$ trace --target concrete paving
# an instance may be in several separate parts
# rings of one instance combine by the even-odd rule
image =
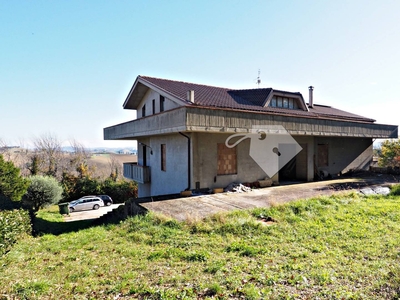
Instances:
[[[188,219],[200,219],[219,212],[227,212],[240,209],[248,209],[260,207],[266,207],[291,201],[301,199],[305,199],[323,195],[330,195],[341,192],[348,192],[352,190],[359,191],[361,188],[369,186],[387,186],[393,184],[398,183],[398,179],[389,179],[377,176],[370,178],[350,178],[288,185],[284,185],[253,190],[249,192],[235,193],[229,193],[229,192],[214,194],[201,195],[175,199],[151,202],[140,203],[140,205],[150,211],[161,213],[181,221]]]
[[[97,210],[88,210],[75,212],[71,213],[68,215],[64,216],[64,221],[67,222],[75,221],[84,220],[96,219],[109,212],[121,205],[124,205],[122,204],[111,204],[113,205],[101,207]]]

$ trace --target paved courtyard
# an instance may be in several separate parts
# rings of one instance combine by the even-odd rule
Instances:
[[[247,209],[259,207],[268,207],[272,205],[280,204],[294,200],[303,199],[324,195],[331,195],[334,193],[339,193],[348,192],[352,190],[359,191],[363,188],[368,187],[386,186],[400,182],[398,177],[381,176],[377,176],[364,178],[349,178],[315,182],[286,185],[257,189],[248,192],[236,193],[238,192],[231,193],[227,192],[223,193],[202,195],[188,197],[168,200],[141,203],[140,205],[148,210],[161,213],[179,220],[202,218],[220,212],[226,212],[241,209]]]

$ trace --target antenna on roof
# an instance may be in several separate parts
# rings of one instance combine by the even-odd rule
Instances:
[[[260,73],[260,68],[258,71],[258,76],[256,82],[258,86],[259,89],[259,87],[261,82]]]

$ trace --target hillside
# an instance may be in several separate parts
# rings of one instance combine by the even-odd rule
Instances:
[[[111,172],[118,168],[119,176],[122,176],[123,167],[123,163],[132,162],[137,162],[137,156],[132,154],[120,154],[113,152],[98,152],[96,149],[92,150],[85,150],[85,152],[80,159],[86,163],[91,168],[94,177],[105,178],[109,176]],[[2,149],[1,153],[6,160],[12,161],[16,166],[20,168],[23,175],[29,175],[30,173],[27,167],[30,162],[32,156],[35,152],[29,149],[17,148],[11,148],[7,149]],[[76,172],[75,167],[70,163],[74,158],[74,153],[68,151],[64,151],[57,154],[57,160],[59,163],[59,170],[68,170],[71,172]]]
[[[40,216],[46,232],[62,227],[65,233],[55,235],[48,233],[36,238],[28,238],[20,242],[8,253],[0,258],[0,271],[2,278],[0,293],[5,299],[344,299],[398,299],[400,280],[399,255],[400,235],[400,196],[363,197],[353,193],[345,195],[318,198],[294,202],[281,206],[215,215],[205,220],[191,220],[180,222],[161,215],[150,214],[130,218],[115,225],[88,227],[88,223],[63,223],[57,210],[42,212]]]

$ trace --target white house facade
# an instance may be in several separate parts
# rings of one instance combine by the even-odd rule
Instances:
[[[185,190],[222,188],[233,182],[252,183],[269,177],[276,181],[288,180],[311,181],[318,177],[334,176],[358,169],[368,169],[372,160],[372,149],[373,139],[398,138],[398,127],[393,125],[376,124],[374,120],[327,106],[314,104],[311,86],[308,104],[301,94],[264,88],[260,89],[237,90],[142,76],[138,76],[123,105],[124,109],[132,109],[137,111],[137,119],[109,127],[104,128],[104,140],[136,140],[138,144],[138,164],[124,164],[124,176],[139,182],[139,197],[175,194]],[[252,139],[244,138],[233,148],[225,143],[233,134],[245,137],[254,132],[254,128],[271,128],[271,126],[282,126],[301,148],[292,159],[271,176],[267,166],[261,167],[251,155]],[[272,149],[277,154],[288,146],[283,142]],[[277,155],[273,154],[268,150],[271,159],[282,159]],[[269,144],[260,144],[267,149]]]

